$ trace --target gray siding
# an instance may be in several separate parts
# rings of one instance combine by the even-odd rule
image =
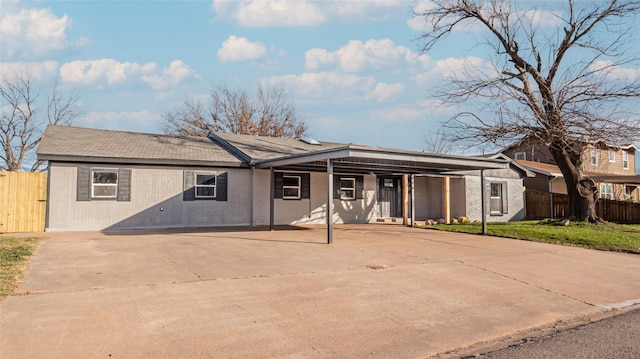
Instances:
[[[496,215],[486,215],[487,222],[498,222],[517,221],[524,220],[524,197],[522,179],[495,177],[485,174],[485,203],[486,212],[489,213],[490,182],[506,182],[507,186],[507,191],[508,209],[507,213]],[[476,220],[480,221],[482,218],[480,177],[479,174],[475,176],[471,175],[466,175],[466,191],[467,215],[472,221]]]
[[[310,173],[311,194],[309,199],[292,200],[274,199],[275,219],[275,224],[326,224],[327,178],[326,173]],[[334,208],[334,223],[368,223],[376,220],[375,208],[376,204],[376,176],[367,174],[364,178],[364,199],[349,201],[333,200]],[[253,187],[254,199],[254,211],[253,220],[255,225],[269,225],[270,170],[255,170]]]
[[[197,168],[191,169],[222,172],[228,172],[229,180],[227,202],[205,200],[193,201],[183,201],[183,170],[190,168],[138,166],[125,166],[131,169],[131,200],[127,202],[108,200],[76,201],[77,169],[76,164],[52,163],[50,170],[50,206],[48,230],[90,230],[177,227],[205,227],[210,226],[249,225],[251,220],[250,181],[250,171],[241,169]],[[117,168],[118,166],[95,165],[98,167],[106,167]]]

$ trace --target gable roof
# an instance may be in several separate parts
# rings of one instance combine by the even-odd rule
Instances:
[[[494,153],[496,154],[487,155],[486,158],[497,159],[502,159],[508,161],[514,167],[518,170],[522,172],[526,177],[535,177],[535,173],[525,166],[521,164],[502,153]]]
[[[628,184],[640,184],[640,175],[617,175],[605,173],[589,172],[585,172],[584,175],[588,176],[597,182]],[[525,160],[516,160],[516,162],[536,173],[551,177],[564,177],[557,165]]]
[[[67,126],[49,125],[46,129],[37,150],[38,159],[46,160],[83,162],[158,164],[195,165],[240,167],[246,164],[223,148],[214,144],[207,137],[184,137],[169,135],[150,134],[85,128]]]
[[[561,177],[563,176],[558,166],[551,164],[533,161],[525,160],[515,160],[515,162],[523,166],[536,173],[539,173],[548,176],[557,177]]]
[[[310,171],[326,171],[327,160],[331,160],[336,171],[344,171],[350,173],[402,174],[435,173],[468,170],[508,168],[510,162],[503,159],[492,159],[421,152],[389,148],[312,141],[220,133],[211,133],[207,138],[137,133],[51,125],[46,129],[37,152],[39,160],[74,162],[119,163],[237,167],[273,168]]]

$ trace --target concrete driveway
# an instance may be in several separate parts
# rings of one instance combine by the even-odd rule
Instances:
[[[442,232],[387,225],[336,225],[333,245],[324,245],[325,233],[323,227],[306,227],[299,230],[190,232],[49,233],[34,255],[30,270],[18,289],[21,294],[0,302],[0,358],[417,358],[447,355],[546,328],[605,316],[640,303],[640,256],[504,239]]]

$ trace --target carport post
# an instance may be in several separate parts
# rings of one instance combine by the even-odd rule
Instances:
[[[270,231],[274,231],[274,206],[275,186],[275,182],[274,169],[272,165],[270,168],[270,222],[269,227]]]
[[[411,176],[411,222],[410,222],[412,227],[415,227],[415,176],[413,173]]]
[[[326,212],[327,220],[327,244],[332,244],[333,240],[332,236],[333,226],[332,220],[333,214],[333,165],[331,159],[327,159],[327,178],[328,182],[327,207],[327,214]]]
[[[482,235],[486,235],[487,231],[486,224],[486,218],[485,197],[485,183],[484,170],[480,170],[481,195],[481,201],[482,223]]]

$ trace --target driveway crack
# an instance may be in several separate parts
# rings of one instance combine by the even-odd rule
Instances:
[[[462,260],[455,260],[464,265],[490,273],[512,280],[528,286],[531,286],[538,289],[557,295],[576,301],[580,302],[589,306],[595,307],[599,307],[598,305],[586,301],[566,294],[554,291],[550,289],[533,284],[511,276],[472,264],[466,263]]]

